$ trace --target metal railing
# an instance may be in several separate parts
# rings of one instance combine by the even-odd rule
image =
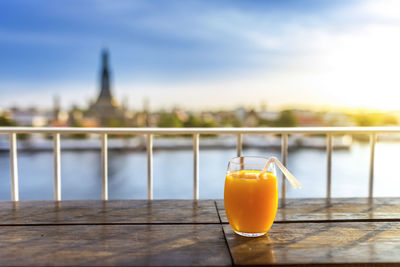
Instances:
[[[302,134],[313,135],[322,134],[326,135],[327,172],[326,173],[327,179],[326,198],[330,199],[331,195],[332,152],[333,148],[333,135],[348,134],[362,134],[369,135],[370,139],[369,185],[369,198],[373,198],[374,172],[375,147],[378,134],[400,133],[400,127],[306,127],[284,128],[67,128],[13,127],[0,127],[0,134],[8,134],[10,147],[11,195],[13,201],[19,201],[18,171],[17,150],[17,134],[31,134],[36,133],[49,134],[53,134],[54,174],[54,200],[61,201],[61,175],[60,134],[99,134],[101,138],[102,194],[102,200],[108,200],[108,135],[146,135],[147,168],[147,196],[149,200],[153,199],[153,135],[193,135],[193,199],[199,199],[199,137],[203,134],[232,134],[237,136],[237,157],[242,155],[243,134],[281,134],[281,160],[284,165],[287,165],[288,155],[288,138],[290,134]],[[281,188],[281,199],[284,201],[286,197],[286,186],[285,179],[282,179]]]

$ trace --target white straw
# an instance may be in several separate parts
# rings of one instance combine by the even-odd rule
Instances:
[[[288,180],[294,189],[295,188],[301,188],[302,186],[301,184],[289,171],[276,157],[271,157],[267,162],[265,165],[265,166],[261,172],[260,172],[259,176],[262,177],[262,176],[268,169],[270,165],[270,164],[275,163],[279,168]]]

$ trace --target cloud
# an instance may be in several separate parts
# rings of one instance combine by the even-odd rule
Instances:
[[[265,99],[271,107],[290,105],[329,105],[368,106],[382,108],[396,108],[400,83],[397,78],[400,60],[398,50],[400,43],[399,5],[397,1],[386,1],[382,4],[374,1],[340,2],[340,5],[314,8],[304,7],[300,10],[294,9],[289,5],[276,7],[250,7],[244,1],[240,6],[227,2],[219,3],[198,1],[165,3],[160,6],[147,2],[135,2],[131,8],[131,2],[120,2],[110,10],[110,2],[86,2],[82,10],[58,9],[54,13],[66,21],[72,20],[76,24],[81,24],[84,30],[68,31],[29,31],[5,29],[0,37],[0,43],[13,41],[26,44],[28,48],[33,44],[44,44],[57,47],[67,44],[74,48],[85,44],[91,48],[83,52],[90,52],[104,40],[110,40],[112,65],[115,91],[118,99],[128,94],[134,108],[140,107],[143,97],[149,97],[155,108],[170,107],[178,104],[189,108],[214,107],[231,107],[241,105],[254,105]],[[96,85],[90,76],[86,81],[56,80],[37,81],[31,80],[20,82],[2,80],[14,86],[14,91],[27,91],[31,88],[51,96],[55,90],[62,93],[66,103],[78,102],[84,104],[87,99],[96,97]],[[92,5],[96,5],[94,11],[84,18],[80,15]],[[83,66],[82,51],[75,55],[77,64]],[[9,99],[18,98],[18,94],[8,91]],[[84,98],[77,97],[78,87],[84,92]],[[35,98],[35,93],[29,93],[27,99],[20,102]]]

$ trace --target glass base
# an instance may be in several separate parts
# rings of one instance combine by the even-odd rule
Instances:
[[[249,233],[239,232],[234,230],[235,233],[242,236],[247,237],[259,237],[264,235],[267,233]]]

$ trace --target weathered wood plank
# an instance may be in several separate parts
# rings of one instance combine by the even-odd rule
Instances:
[[[219,223],[219,220],[214,201],[212,200],[201,200],[197,201],[187,200],[155,200],[151,201],[143,200],[112,200],[108,201],[92,200],[86,201],[64,201],[60,202],[50,201],[24,201],[18,202],[0,201],[0,225],[21,224],[79,224],[130,223],[134,224],[159,223]]]
[[[333,199],[329,202],[324,199],[286,199],[286,207],[279,207],[275,222],[282,222],[289,221],[293,222],[298,221],[321,221],[344,220],[379,220],[381,219],[400,220],[400,198],[375,198],[370,202],[368,198],[336,198],[338,199]],[[222,222],[226,223],[228,222],[225,211],[223,200],[216,200],[218,209]]]
[[[232,229],[229,225],[224,225],[224,229],[231,253],[235,264],[240,265],[256,265],[271,264],[288,265],[293,264],[297,265],[314,264],[318,265],[335,264],[351,265],[356,264],[372,266],[374,264],[385,266],[390,265],[398,265],[400,262],[400,223],[396,222],[346,222],[342,223],[286,223],[274,224],[270,230],[267,236],[256,238],[250,238],[242,237],[234,233]]]
[[[34,265],[46,266],[50,265],[61,266],[69,266],[73,265],[82,266],[150,266],[224,266],[231,265],[231,260],[220,225],[92,225],[88,226],[82,225],[58,225],[56,226],[0,226],[0,265],[29,266]]]

